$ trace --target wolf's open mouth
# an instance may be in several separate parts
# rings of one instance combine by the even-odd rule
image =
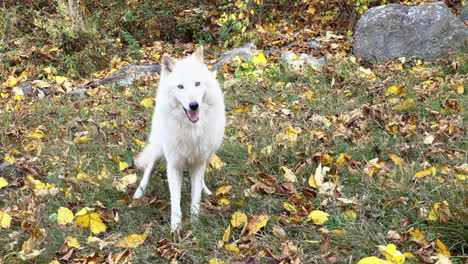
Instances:
[[[194,123],[198,121],[199,119],[199,110],[197,109],[196,111],[190,110],[186,110],[185,107],[182,106],[182,107],[184,110],[186,114],[190,121]]]

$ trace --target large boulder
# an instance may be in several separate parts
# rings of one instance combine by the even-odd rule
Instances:
[[[387,60],[401,57],[416,56],[428,60],[432,60],[446,56],[450,50],[454,52],[466,51],[468,39],[468,29],[461,20],[452,14],[444,2],[435,2],[416,6],[408,6],[397,4],[391,4],[375,7],[366,11],[356,24],[355,34],[354,55],[362,58],[366,60],[376,59],[381,60]]]

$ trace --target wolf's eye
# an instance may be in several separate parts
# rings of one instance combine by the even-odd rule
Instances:
[[[196,82],[195,85],[196,86],[200,86],[200,82]]]
[[[184,86],[180,84],[177,86],[179,89],[183,89],[184,87]]]

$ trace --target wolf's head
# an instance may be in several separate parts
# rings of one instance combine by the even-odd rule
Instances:
[[[165,53],[162,58],[162,63],[160,89],[165,89],[164,94],[168,96],[171,103],[172,107],[179,107],[180,111],[183,111],[189,120],[194,123],[200,119],[204,108],[213,103],[210,96],[218,91],[212,91],[218,87],[217,83],[212,73],[208,70],[207,66],[203,63],[203,47],[199,47],[193,54],[181,60],[175,60]]]

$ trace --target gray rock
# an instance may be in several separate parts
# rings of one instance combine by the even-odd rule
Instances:
[[[34,95],[34,89],[29,81],[27,82],[26,82],[20,85],[20,87],[25,95],[32,96]]]
[[[465,7],[464,5],[462,12],[460,14],[460,19],[465,22],[466,21],[468,21],[468,5],[466,5]]]
[[[161,69],[161,65],[129,65],[124,67],[120,70],[112,74],[107,77],[96,82],[90,85],[93,87],[97,87],[101,85],[107,86],[126,85],[130,85],[133,81],[138,79],[142,77],[148,76],[156,73],[160,73]]]
[[[314,68],[322,68],[325,64],[325,59],[323,58],[319,58],[319,59],[311,55],[310,55],[303,53],[299,55],[299,56],[292,52],[286,52],[281,56],[280,60],[287,64],[297,68],[301,66],[308,65]]]
[[[321,46],[322,48],[322,44],[320,42],[313,40],[315,41],[310,41],[306,43],[310,46],[309,47],[316,49],[320,48]]]
[[[0,177],[5,177],[16,178],[22,176],[22,174],[16,167],[16,166],[11,164],[7,162],[3,162],[1,163],[0,164]]]
[[[353,52],[355,56],[368,60],[374,59],[387,60],[401,57],[416,56],[424,59],[431,60],[446,56],[450,50],[455,51],[461,51],[465,49],[468,36],[468,30],[464,24],[456,17],[449,10],[445,3],[441,2],[436,2],[415,6],[406,6],[398,4],[391,4],[375,7],[366,11],[357,23],[355,31],[355,43]]]
[[[248,59],[249,58],[253,57],[258,51],[258,49],[254,43],[248,43],[238,48],[224,52],[221,54],[221,58],[214,64],[211,70],[215,71],[219,69],[226,63],[227,63],[233,58],[237,56],[243,57]]]
[[[80,97],[82,98],[87,97],[86,90],[86,88],[80,88],[76,89],[67,93],[66,96],[67,97]]]

